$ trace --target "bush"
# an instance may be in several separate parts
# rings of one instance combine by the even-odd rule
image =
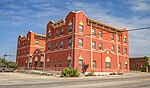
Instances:
[[[94,73],[94,71],[92,71],[85,76],[96,76]]]
[[[67,69],[62,70],[61,75],[59,76],[64,77],[78,77],[79,75],[79,73],[77,69],[65,68]]]

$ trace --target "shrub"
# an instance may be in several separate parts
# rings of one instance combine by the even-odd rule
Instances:
[[[79,75],[79,73],[77,69],[65,68],[67,69],[62,70],[62,71],[60,75],[62,77],[78,77]]]
[[[96,76],[94,73],[94,71],[92,71],[85,76]]]

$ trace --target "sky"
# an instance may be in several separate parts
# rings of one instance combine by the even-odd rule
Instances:
[[[30,30],[31,30],[38,33],[45,34],[46,30],[46,25],[50,20],[57,21],[62,19],[71,11],[77,11],[82,10],[87,16],[91,18],[110,25],[120,28],[126,27],[129,30],[136,28],[146,27],[150,27],[150,0],[0,0],[0,58],[5,52],[8,54],[14,56],[8,57],[7,58],[8,60],[15,61],[16,57],[15,58],[17,46],[17,39],[20,34],[25,35]],[[129,53],[130,57],[135,57],[150,56],[150,29],[146,29],[148,30],[134,31],[130,31],[129,34]]]

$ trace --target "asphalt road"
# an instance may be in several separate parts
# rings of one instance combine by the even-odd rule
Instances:
[[[70,78],[58,78],[46,76],[32,75],[23,74],[17,73],[0,73],[0,88],[150,88],[150,74],[137,74],[118,76],[106,76],[88,77]]]

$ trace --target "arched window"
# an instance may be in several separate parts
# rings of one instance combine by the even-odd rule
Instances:
[[[42,56],[40,62],[40,67],[43,67],[44,65],[44,56]]]
[[[29,58],[29,67],[32,67],[32,58]]]
[[[106,65],[106,68],[111,68],[111,61],[109,57],[106,57],[105,61]]]
[[[124,36],[124,43],[127,43],[126,36]]]
[[[79,56],[78,65],[80,67],[82,67],[83,63],[83,57],[81,55]]]
[[[73,28],[72,22],[69,22],[68,26],[69,30],[69,32],[72,32]]]
[[[82,33],[83,33],[83,23],[81,21],[79,24],[79,32]]]

